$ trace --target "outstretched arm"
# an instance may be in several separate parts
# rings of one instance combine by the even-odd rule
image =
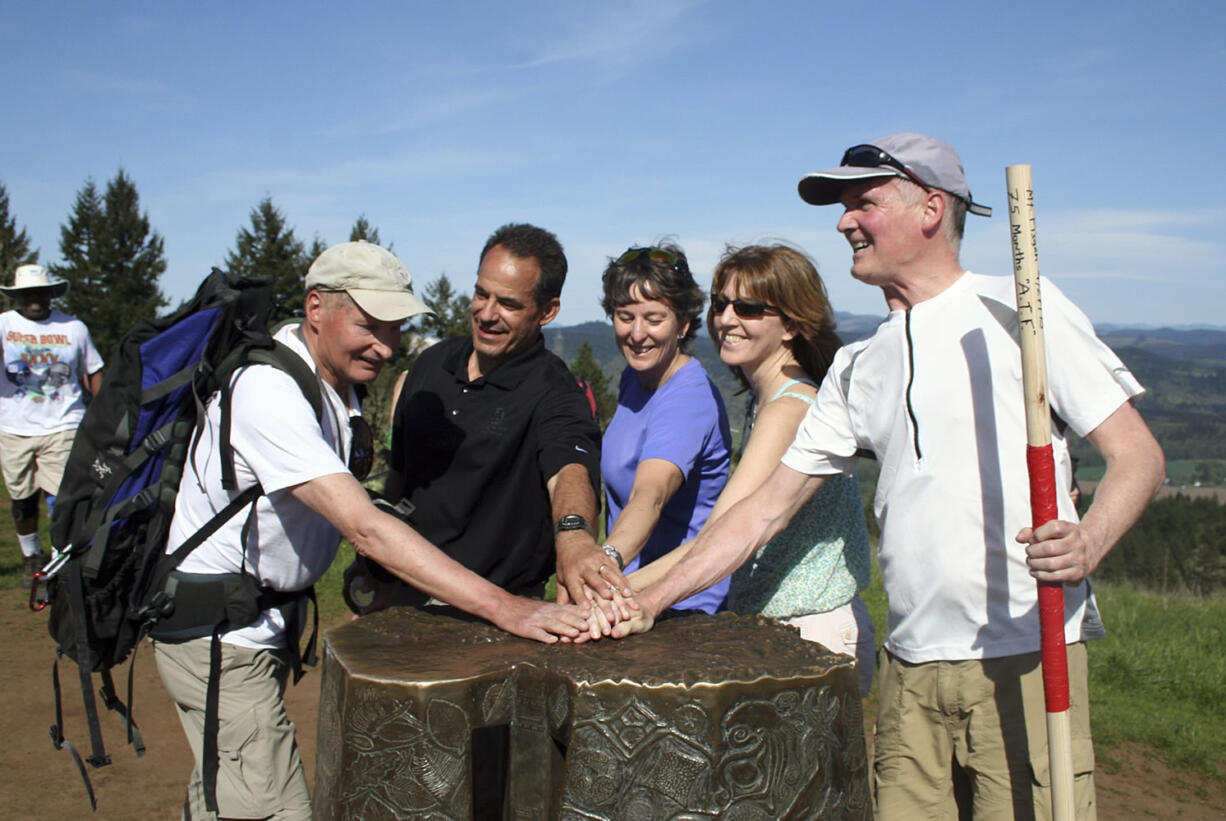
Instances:
[[[606,601],[612,597],[612,588],[619,589],[624,596],[633,595],[629,585],[614,561],[597,545],[594,535],[582,530],[559,532],[556,537],[558,593],[560,601],[583,603],[589,600],[587,590],[594,591]],[[554,522],[558,521],[563,515],[574,514],[582,516],[590,523],[594,523],[597,515],[596,497],[586,468],[577,462],[565,466],[549,479],[548,483]],[[605,605],[606,616],[612,620],[616,618],[611,609]]]
[[[735,505],[762,485],[771,474],[794,439],[798,427],[809,407],[807,403],[792,397],[783,397],[764,406],[759,414],[738,465],[722,491],[704,527],[709,526]],[[690,540],[631,574],[628,578],[634,590],[642,590],[657,582],[690,551],[695,540]]]
[[[1045,523],[1036,530],[1025,528],[1017,535],[1017,541],[1025,543],[1031,575],[1041,581],[1078,584],[1095,570],[1105,556],[1133,525],[1160,488],[1165,478],[1165,461],[1160,447],[1142,418],[1131,403],[1125,402],[1086,437],[1103,456],[1106,463],[1106,471],[1094,494],[1094,501],[1080,524],[1056,520]]]
[[[826,477],[800,473],[780,463],[764,483],[699,534],[688,554],[659,581],[636,597],[640,608],[638,617],[613,627],[612,636],[620,637],[649,628],[653,620],[673,603],[708,587],[737,568],[760,547],[784,529],[795,513],[822,485]]]
[[[586,609],[531,600],[513,595],[469,570],[440,551],[406,524],[377,510],[371,503],[366,492],[350,473],[339,473],[323,476],[293,487],[289,491],[294,497],[332,523],[361,555],[371,558],[406,582],[440,600],[485,619],[512,634],[548,643],[556,642],[558,637],[575,638],[587,627]]]
[[[614,546],[627,564],[642,551],[659,521],[663,508],[682,485],[684,477],[680,468],[666,459],[651,458],[642,460],[637,466],[630,493],[613,529],[606,536],[606,545]]]

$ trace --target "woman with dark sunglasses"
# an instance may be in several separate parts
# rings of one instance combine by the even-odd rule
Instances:
[[[728,249],[715,270],[708,327],[722,360],[748,391],[746,426],[739,462],[714,508],[712,521],[759,486],[778,463],[816,397],[817,388],[841,343],[824,286],[813,263],[803,253],[782,244]],[[859,489],[855,478],[840,476],[831,479],[796,515],[789,526],[732,575],[726,609],[741,613],[761,613],[797,626],[803,637],[856,658],[862,692],[867,692],[874,672],[875,632],[858,592],[870,582],[869,544]],[[687,543],[629,578],[636,591],[645,588],[658,579],[690,549]]]
[[[632,247],[608,265],[604,273],[602,306],[613,322],[616,341],[628,364],[621,377],[617,409],[603,437],[601,465],[608,509],[606,553],[629,571],[698,534],[725,484],[729,469],[731,436],[721,396],[697,359],[687,352],[697,331],[704,302],[702,291],[692,277],[683,251],[672,244],[649,247]],[[698,609],[711,613],[721,608],[728,583],[726,579],[674,606],[678,609]]]

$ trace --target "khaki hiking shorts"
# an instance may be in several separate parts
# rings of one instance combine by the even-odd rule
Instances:
[[[71,447],[76,433],[76,429],[43,435],[29,436],[0,432],[0,468],[10,497],[15,500],[32,497],[40,487],[47,495],[57,495]]]

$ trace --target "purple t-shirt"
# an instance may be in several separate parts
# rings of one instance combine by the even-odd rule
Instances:
[[[654,393],[641,389],[637,372],[628,367],[622,373],[617,410],[602,439],[601,469],[608,506],[608,530],[611,531],[631,491],[637,465],[648,458],[664,459],[676,465],[684,475],[683,484],[664,506],[658,523],[642,552],[626,566],[627,573],[675,548],[696,535],[706,521],[726,481],[729,470],[731,439],[726,411],[718,391],[697,359],[691,359]],[[727,577],[711,587],[673,605],[679,609],[700,609],[714,614],[726,597],[729,581]]]

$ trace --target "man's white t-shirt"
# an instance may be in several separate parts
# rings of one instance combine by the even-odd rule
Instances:
[[[0,348],[3,352],[4,378],[0,382],[0,431],[23,436],[37,436],[77,429],[84,415],[82,376],[95,373],[102,369],[104,363],[93,343],[85,325],[80,320],[55,309],[46,320],[31,321],[14,309],[0,314]]]
[[[840,349],[783,463],[810,476],[854,471],[857,449],[872,451],[881,464],[874,507],[881,530],[878,554],[889,605],[885,648],[908,662],[998,657],[1036,651],[1039,645],[1036,584],[1025,563],[1025,549],[1013,537],[1031,523],[1024,409],[1013,278],[965,274],[944,292],[905,311],[893,311],[872,337]],[[1115,354],[1095,336],[1091,323],[1051,282],[1041,281],[1050,406],[1080,437],[1092,431],[1123,404],[1144,391]],[[1065,438],[1053,430],[1060,519],[1078,521],[1068,492],[1069,460]],[[1087,597],[1087,584],[1065,588],[1066,640],[1078,641]]]
[[[258,481],[263,488],[245,551],[241,547],[242,530],[251,508],[239,511],[181,562],[179,571],[210,574],[238,573],[246,568],[261,584],[281,591],[301,591],[317,581],[330,566],[341,538],[336,528],[293,497],[288,489],[323,476],[346,472],[351,438],[348,416],[358,412],[360,405],[351,387],[348,406],[331,386],[319,379],[325,402],[321,421],[317,421],[312,407],[291,375],[270,365],[251,365],[235,376],[231,399],[231,439],[238,489],[222,490],[219,446],[220,404],[216,393],[207,404],[207,420],[190,464],[185,465],[166,552],[171,553],[235,497]],[[278,610],[268,610],[251,626],[226,632],[223,641],[254,648],[285,646],[284,623]],[[283,327],[275,336],[314,367],[310,354],[292,326]]]

